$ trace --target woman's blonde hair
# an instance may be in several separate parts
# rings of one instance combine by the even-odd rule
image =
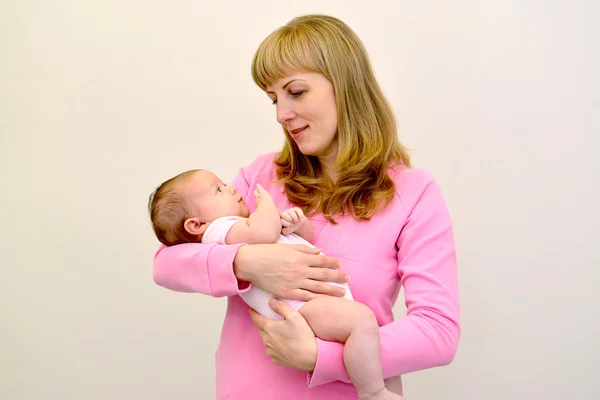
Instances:
[[[410,166],[410,158],[404,146],[399,142],[394,114],[375,78],[366,50],[358,37],[346,24],[334,17],[322,15],[309,15],[296,18],[272,33],[261,43],[254,56],[252,64],[252,75],[256,84],[262,89],[295,70],[321,73],[333,84],[337,106],[337,136],[339,151],[334,167],[339,172],[335,187],[323,174],[317,157],[303,155],[285,128],[286,142],[276,162],[278,180],[284,184],[285,192],[291,202],[303,208],[306,213],[322,212],[329,221],[335,222],[333,216],[349,214],[359,220],[368,220],[378,211],[388,205],[394,195],[394,183],[388,174],[388,169],[395,164]]]

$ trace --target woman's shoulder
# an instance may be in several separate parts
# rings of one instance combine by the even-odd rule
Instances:
[[[433,174],[427,170],[422,168],[408,167],[404,165],[399,165],[389,169],[389,174],[394,182],[396,195],[407,210],[412,209],[417,202],[422,198],[427,189],[433,186],[437,188],[438,184]]]
[[[402,165],[398,165],[389,169],[389,175],[397,186],[396,189],[397,192],[403,192],[407,190],[414,190],[420,187],[426,186],[435,181],[435,176],[427,170],[423,168],[409,167]]]

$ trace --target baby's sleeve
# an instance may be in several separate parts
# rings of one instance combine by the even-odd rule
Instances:
[[[234,216],[228,216],[224,217],[218,218],[211,222],[203,235],[202,239],[202,243],[215,243],[223,245],[227,244],[226,243],[226,237],[228,233],[236,222],[242,219],[242,217]]]

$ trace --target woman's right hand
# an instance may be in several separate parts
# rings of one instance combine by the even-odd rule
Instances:
[[[330,285],[324,282],[334,282],[343,283],[348,281],[348,275],[338,270],[342,262],[332,257],[319,255],[320,250],[305,245],[275,244],[258,244],[240,246],[234,261],[234,273],[239,280],[247,282],[272,294],[276,297],[306,301],[327,295],[342,297],[345,293],[344,289],[336,286]]]

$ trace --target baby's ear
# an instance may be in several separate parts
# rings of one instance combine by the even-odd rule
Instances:
[[[207,229],[208,225],[207,223],[200,221],[202,220],[198,217],[192,217],[187,219],[184,223],[184,229],[189,233],[193,235],[202,235],[205,231]]]

